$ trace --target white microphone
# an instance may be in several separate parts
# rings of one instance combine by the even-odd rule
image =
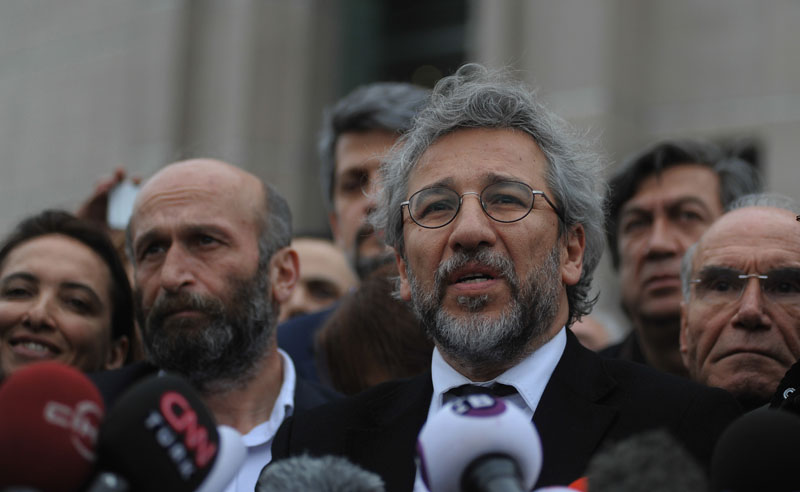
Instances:
[[[245,460],[247,455],[247,450],[240,433],[232,427],[226,426],[217,426],[220,442],[219,451],[211,469],[196,492],[218,492],[224,489],[233,479],[238,472]]]
[[[423,426],[417,441],[417,459],[422,479],[431,492],[459,492],[463,490],[486,491],[528,491],[532,489],[540,473],[542,464],[542,451],[540,438],[531,420],[517,407],[489,395],[475,394],[449,402]]]

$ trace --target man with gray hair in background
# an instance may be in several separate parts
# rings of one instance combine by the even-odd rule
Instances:
[[[746,196],[735,202],[727,213],[720,217],[684,255],[681,274],[683,293],[681,310],[680,351],[691,378],[706,385],[722,388],[733,394],[745,408],[754,408],[768,403],[785,373],[800,357],[800,224],[796,219],[800,206],[796,201],[780,195],[762,194]]]
[[[358,87],[325,111],[319,140],[320,178],[335,244],[344,251],[352,267],[362,279],[369,273],[393,259],[393,253],[374,232],[367,220],[368,213],[375,208],[375,182],[378,168],[386,153],[401,135],[410,128],[414,117],[427,100],[430,90],[410,84],[395,82],[379,82]],[[289,321],[280,327],[278,335],[279,345],[291,355],[297,366],[298,374],[312,381],[319,381],[314,354],[314,336],[336,306]]]
[[[739,411],[730,395],[637,365],[601,358],[580,345],[568,326],[591,310],[590,282],[603,248],[603,198],[600,160],[565,123],[545,109],[529,90],[503,73],[470,63],[438,83],[428,104],[382,168],[381,192],[374,220],[395,252],[399,276],[398,295],[410,304],[435,345],[430,372],[411,379],[386,383],[355,396],[294,417],[283,424],[272,446],[275,459],[303,453],[341,455],[384,478],[388,491],[426,490],[414,463],[416,437],[423,424],[453,398],[472,391],[502,392],[536,424],[541,438],[544,463],[536,487],[569,483],[583,474],[589,458],[603,444],[649,428],[666,427],[703,463],[708,462],[716,436]]]

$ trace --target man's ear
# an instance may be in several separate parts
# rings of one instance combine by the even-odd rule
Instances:
[[[567,233],[562,252],[560,269],[563,283],[566,285],[574,285],[578,283],[581,277],[583,266],[583,257],[585,250],[585,232],[582,224],[577,224]]]
[[[116,340],[112,340],[107,360],[104,366],[105,370],[117,369],[123,366],[126,357],[129,349],[129,341],[127,336],[121,336]]]
[[[399,293],[400,297],[405,301],[411,301],[411,291],[407,275],[407,266],[405,261],[400,254],[396,252],[395,255],[396,263],[398,270],[400,280]]]
[[[295,250],[290,247],[285,247],[276,252],[271,259],[269,270],[271,291],[273,300],[279,304],[286,302],[290,297],[292,292],[299,277],[299,259]]]
[[[680,320],[679,343],[679,348],[684,364],[687,365],[688,345],[688,321],[687,317],[688,313],[688,307],[684,299],[680,304]]]

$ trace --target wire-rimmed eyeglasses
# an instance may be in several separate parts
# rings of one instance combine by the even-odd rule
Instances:
[[[784,305],[800,306],[800,268],[780,268],[769,271],[763,274],[753,273],[748,274],[736,269],[724,267],[710,267],[702,270],[698,277],[689,281],[695,285],[695,293],[699,301],[712,305],[720,305],[735,302],[739,300],[751,279],[757,279],[763,296],[770,301]]]
[[[478,197],[482,208],[489,217],[497,222],[506,223],[516,222],[526,217],[533,208],[536,196],[541,196],[555,212],[561,221],[564,221],[562,213],[542,191],[534,190],[525,183],[514,181],[498,181],[487,186],[480,192],[467,192],[459,194],[451,188],[440,186],[425,188],[414,193],[408,200],[401,203],[400,207],[407,206],[410,217],[419,226],[430,229],[444,227],[455,219],[460,209],[464,195],[474,195]]]

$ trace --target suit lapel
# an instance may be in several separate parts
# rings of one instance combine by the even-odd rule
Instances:
[[[542,440],[543,452],[543,469],[536,486],[565,485],[585,474],[586,465],[602,441],[605,434],[617,414],[618,409],[597,402],[614,389],[616,383],[605,370],[598,356],[581,346],[569,329],[567,343],[564,353],[546,387],[533,419]]]
[[[397,385],[387,392],[382,392],[367,402],[367,414],[363,424],[348,430],[348,455],[354,457],[357,463],[380,474],[384,478],[388,490],[412,490],[416,469],[414,460],[417,435],[427,418],[432,392],[431,374],[428,372]]]

